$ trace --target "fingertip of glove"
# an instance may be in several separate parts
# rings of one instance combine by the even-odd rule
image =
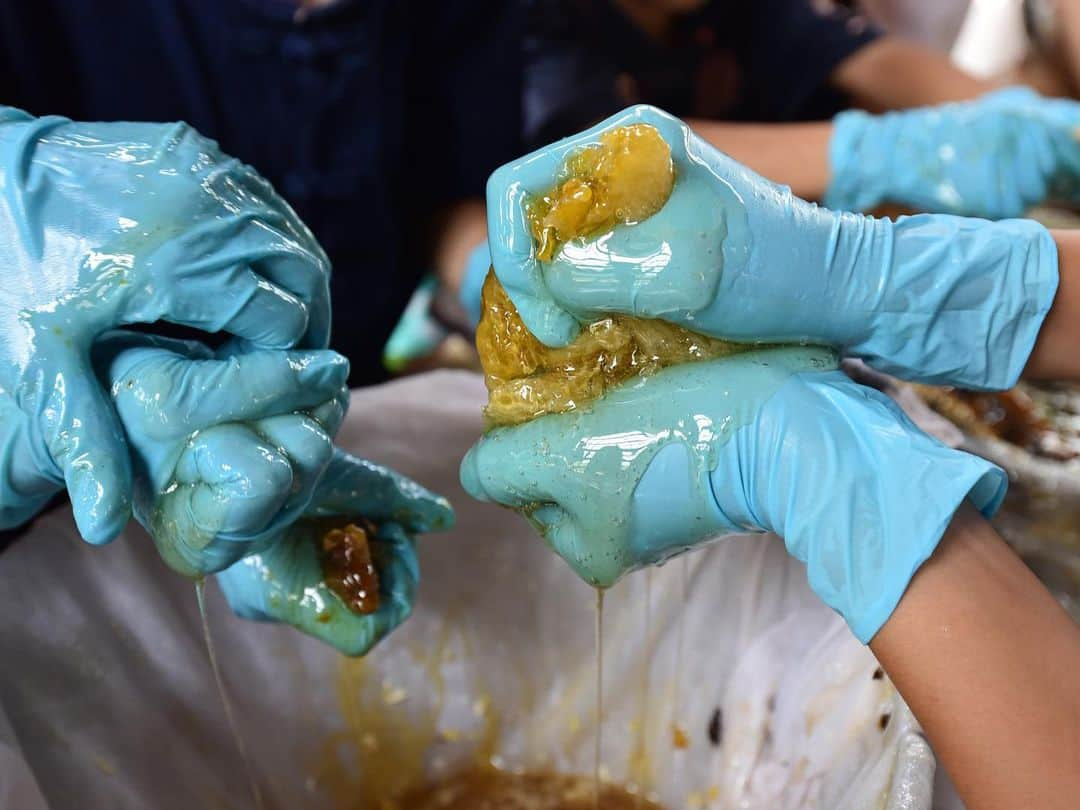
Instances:
[[[445,531],[453,528],[456,523],[456,514],[450,502],[445,498],[440,496],[437,500],[436,504],[437,508],[437,514],[435,523],[431,530],[434,531]]]
[[[91,481],[69,490],[73,508],[73,512],[78,530],[85,541],[94,546],[104,545],[112,541],[123,531],[129,520],[132,513],[130,500],[126,497],[110,500],[102,498],[100,492],[87,492],[87,490],[97,486],[97,482]]]
[[[470,448],[462,460],[459,470],[459,480],[466,493],[476,500],[485,502],[490,500],[484,487],[481,479],[479,467],[479,443]]]
[[[297,375],[298,379],[302,384],[309,385],[341,387],[346,384],[350,371],[349,361],[343,356],[335,352],[327,350],[316,350],[304,354],[299,359],[302,364]]]

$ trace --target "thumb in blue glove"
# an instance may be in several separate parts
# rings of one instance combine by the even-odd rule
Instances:
[[[820,348],[759,350],[719,360],[679,365],[612,390],[586,410],[545,416],[519,426],[491,431],[474,446],[461,464],[462,484],[471,495],[519,509],[582,578],[598,587],[610,586],[631,569],[658,563],[718,536],[749,531],[772,531],[782,536],[791,555],[806,563],[811,587],[826,603],[842,614],[857,637],[866,643],[889,617],[918,567],[929,558],[963,499],[969,498],[987,515],[997,509],[1006,488],[1005,474],[987,461],[947,448],[919,431],[886,396],[854,383],[835,369],[835,356]]]
[[[361,656],[411,615],[419,574],[413,539],[416,534],[444,530],[453,524],[453,513],[447,501],[396,473],[337,450],[302,520],[261,543],[260,548],[216,577],[232,609],[242,618],[284,622],[326,642],[347,655]],[[364,518],[380,527],[371,547],[380,582],[379,608],[370,615],[355,614],[325,583],[319,549],[326,518],[341,518],[343,523]]]

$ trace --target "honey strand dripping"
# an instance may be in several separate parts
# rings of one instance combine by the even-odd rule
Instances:
[[[594,719],[594,761],[593,766],[594,810],[600,810],[600,797],[601,793],[600,772],[602,748],[603,696],[603,620],[604,590],[596,587],[595,618],[595,673],[596,677]]]
[[[195,581],[195,589],[198,607],[201,618],[203,636],[219,699],[222,705],[233,740],[243,764],[256,810],[265,810],[263,798],[234,714],[232,704],[225,689],[208,620],[205,598],[205,578],[201,577]]]

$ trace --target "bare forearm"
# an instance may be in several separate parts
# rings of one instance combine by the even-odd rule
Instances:
[[[943,54],[913,42],[894,37],[884,37],[854,54],[839,65],[832,75],[832,84],[851,98],[856,106],[875,112],[919,106],[927,106],[974,98],[995,88],[997,84],[976,78],[957,67]]]
[[[1080,794],[1080,683],[1075,675],[1080,667],[1080,629],[987,523],[969,506],[963,507],[933,557],[919,570],[891,618],[872,641],[870,646],[924,728],[936,752],[969,808],[1071,808]]]
[[[432,258],[437,275],[441,282],[456,292],[459,288],[464,275],[468,258],[473,249],[486,238],[486,223],[485,208],[482,200],[462,200],[450,208],[440,217],[436,225],[432,249]]]
[[[876,111],[930,105],[976,97],[996,86],[965,74],[941,54],[913,43],[887,37],[862,49],[841,64],[832,75],[832,84],[851,97],[857,106]],[[770,180],[790,186],[795,194],[805,199],[821,199],[830,180],[829,149],[832,127],[830,122],[787,124],[737,124],[697,120],[689,122],[696,132],[711,144]]]
[[[1030,379],[1080,379],[1080,231],[1052,231],[1058,248],[1059,270],[1059,284],[1052,307],[1044,322],[1035,346],[1025,368],[1024,377]]]
[[[790,186],[797,196],[810,200],[823,198],[829,179],[829,143],[832,133],[832,125],[828,122],[789,124],[736,124],[692,119],[689,124],[699,136],[720,150],[772,181]]]

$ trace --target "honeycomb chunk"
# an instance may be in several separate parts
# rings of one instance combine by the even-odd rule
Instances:
[[[328,529],[321,539],[321,562],[324,580],[329,588],[343,600],[348,608],[358,614],[370,614],[376,612],[379,606],[379,577],[373,561],[369,542],[376,532],[376,526],[362,519],[358,522]]]
[[[475,337],[490,397],[484,413],[489,428],[519,424],[543,415],[576,410],[604,394],[606,390],[633,377],[647,376],[667,366],[735,354],[753,348],[704,336],[665,321],[616,315],[588,324],[571,344],[560,348],[548,348],[529,331],[493,272],[489,272],[482,293],[482,318]]]
[[[489,394],[485,415],[489,428],[523,423],[545,414],[572,411],[601,396],[605,391],[633,377],[647,376],[669,365],[720,357],[749,350],[750,346],[709,338],[665,321],[614,315],[588,324],[569,346],[553,349],[544,345],[529,331],[493,272],[489,272],[482,292],[482,317],[475,336]],[[613,129],[600,136],[600,143],[568,158],[563,180],[556,188],[529,201],[527,211],[539,258],[548,260],[566,241],[607,231],[618,224],[634,224],[658,212],[670,196],[675,180],[670,148],[653,126],[641,124]]]
[[[601,135],[599,144],[587,147],[568,159],[564,171],[567,179],[550,191],[530,200],[527,211],[539,259],[548,262],[564,243],[578,237],[586,237],[609,230],[617,224],[631,224],[642,221],[660,210],[670,195],[676,178],[670,148],[654,127],[643,123],[611,129]]]

